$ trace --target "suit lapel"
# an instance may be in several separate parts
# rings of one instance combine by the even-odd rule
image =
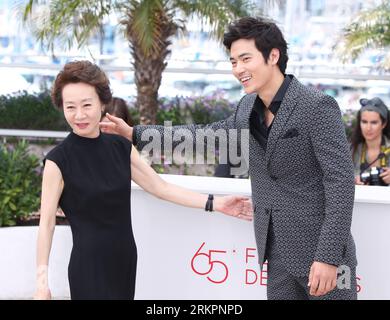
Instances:
[[[243,128],[249,128],[249,119],[254,105],[255,99],[256,101],[257,94],[251,94],[246,96],[246,99],[243,100],[241,106],[240,114],[243,116],[239,117],[242,119]]]
[[[297,104],[298,100],[298,96],[299,82],[294,78],[293,78],[288,88],[285,96],[282,102],[279,110],[273,122],[268,138],[266,153],[266,160],[267,168],[269,163],[271,155],[275,148],[278,140],[289,117]]]

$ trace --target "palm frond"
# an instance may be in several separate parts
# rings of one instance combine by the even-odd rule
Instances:
[[[343,48],[341,49],[341,53],[344,59],[348,59],[347,56],[353,59],[357,57],[367,48],[384,48],[390,46],[390,0],[384,0],[380,6],[361,12],[344,30],[343,35]]]
[[[147,57],[152,52],[157,50],[160,44],[159,41],[163,32],[162,27],[162,20],[164,20],[165,12],[164,4],[162,0],[148,0],[140,1],[132,0],[125,3],[121,3],[117,6],[123,11],[123,17],[120,22],[120,23],[126,27],[126,33],[130,35],[131,38],[135,40]]]
[[[29,0],[25,6],[23,10],[23,21],[27,21],[29,17],[32,13],[33,6],[34,4],[34,0]]]
[[[242,0],[216,0],[212,1],[208,0],[175,0],[175,8],[180,8],[186,17],[189,17],[195,15],[212,28],[212,35],[219,39],[221,39],[227,24],[238,17],[247,16],[252,12],[254,7],[250,1]]]
[[[134,12],[132,28],[134,33],[138,36],[138,41],[141,47],[147,53],[149,52],[157,46],[158,46],[158,39],[160,39],[162,31],[160,27],[160,21],[161,15],[164,11],[162,1],[160,0],[151,0],[147,1],[141,1],[139,5]]]
[[[98,31],[105,16],[109,14],[112,8],[112,1],[100,0],[54,0],[49,2],[49,5],[40,5],[39,1],[29,0],[23,10],[23,20],[25,24],[28,24],[36,38],[46,47],[53,50],[55,46],[64,49],[71,49],[75,43],[79,48],[87,43],[88,39]]]

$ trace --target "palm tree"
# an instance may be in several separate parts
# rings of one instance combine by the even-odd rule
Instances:
[[[244,0],[115,0],[55,0],[49,1],[49,6],[45,5],[48,1],[30,0],[23,8],[23,22],[32,22],[30,26],[38,40],[49,49],[59,46],[71,48],[76,42],[79,48],[87,43],[89,38],[101,30],[102,23],[113,11],[121,17],[119,24],[123,26],[125,37],[128,42],[133,59],[134,76],[137,89],[137,96],[136,105],[140,113],[140,123],[145,124],[151,124],[155,123],[158,104],[158,91],[161,82],[162,74],[167,64],[166,59],[170,52],[171,38],[180,30],[184,30],[185,22],[190,18],[196,16],[212,27],[212,35],[218,39],[222,37],[225,25],[234,18],[248,14],[251,6]]]
[[[343,36],[344,40],[342,54],[344,56],[344,60],[357,58],[366,48],[378,48],[383,49],[390,46],[390,0],[383,0],[379,6],[361,12],[357,16],[344,30]],[[390,53],[388,52],[384,62],[384,67],[390,70]]]

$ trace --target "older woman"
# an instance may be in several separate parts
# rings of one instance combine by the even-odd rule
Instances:
[[[37,248],[37,287],[35,298],[48,300],[51,296],[48,284],[48,263],[55,223],[55,214],[59,204],[69,220],[73,238],[73,246],[68,271],[71,299],[133,299],[134,295],[137,256],[137,250],[133,236],[130,209],[130,178],[145,190],[158,198],[189,207],[205,208],[209,211],[216,210],[246,220],[252,220],[252,209],[249,199],[237,196],[213,197],[193,192],[164,181],[142,160],[130,141],[120,136],[101,133],[98,125],[105,105],[109,104],[112,97],[108,79],[99,67],[87,61],[77,61],[66,64],[56,78],[52,92],[52,99],[56,107],[63,110],[66,120],[72,129],[68,137],[46,156],[43,176],[41,204],[41,219],[39,228]]]

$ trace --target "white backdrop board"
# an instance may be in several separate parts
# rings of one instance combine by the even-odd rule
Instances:
[[[252,223],[233,218],[217,213],[210,213],[197,209],[185,208],[154,198],[133,183],[132,190],[132,210],[133,228],[138,250],[138,259],[136,293],[135,299],[266,299],[266,289],[267,275],[266,269],[259,271],[253,227]],[[356,190],[352,232],[355,239],[359,266],[357,270],[359,299],[390,299],[390,278],[386,276],[390,265],[390,188],[357,186]],[[32,298],[35,282],[35,259],[37,227],[0,228],[0,299],[19,298]],[[53,296],[60,298],[69,296],[67,277],[67,269],[72,243],[70,228],[65,226],[57,226],[54,237],[49,270],[49,280]],[[168,175],[160,175],[166,180],[203,193],[250,195],[250,180]]]

